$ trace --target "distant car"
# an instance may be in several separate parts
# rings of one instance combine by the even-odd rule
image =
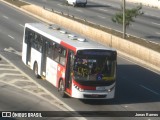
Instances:
[[[79,5],[83,5],[81,6],[85,7],[87,3],[87,0],[66,0],[67,4],[73,5],[74,7]]]

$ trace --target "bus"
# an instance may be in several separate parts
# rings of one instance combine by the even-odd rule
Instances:
[[[22,52],[22,60],[26,66],[32,69],[36,77],[44,79],[49,82],[56,87],[62,97],[70,96],[71,97],[81,99],[110,99],[114,98],[115,94],[116,78],[117,54],[116,50],[112,48],[102,45],[94,41],[87,38],[87,39],[75,33],[69,31],[65,29],[54,24],[50,25],[42,23],[26,23],[24,29],[23,43]]]

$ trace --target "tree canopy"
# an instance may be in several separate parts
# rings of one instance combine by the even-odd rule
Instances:
[[[136,7],[131,9],[126,9],[125,12],[125,25],[126,27],[130,25],[132,21],[133,23],[135,21],[134,18],[135,18],[139,15],[143,15],[144,13],[141,11],[142,7],[141,5],[140,5]],[[112,16],[112,21],[119,24],[123,24],[123,14],[122,10],[123,12],[123,7],[120,8],[122,9],[121,12],[117,13],[116,14],[113,18]]]

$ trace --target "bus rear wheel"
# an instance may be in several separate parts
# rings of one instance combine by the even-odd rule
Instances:
[[[65,2],[65,4],[68,6],[69,5],[67,0]]]
[[[64,84],[62,79],[61,81],[60,79],[59,85],[59,89],[58,89],[62,98],[65,98],[66,97]]]
[[[86,4],[84,2],[83,7],[86,7]]]
[[[35,61],[34,66],[34,70],[33,68],[35,76],[36,78],[40,78],[40,76],[38,74],[38,65]]]
[[[73,7],[76,7],[76,3],[73,3]]]

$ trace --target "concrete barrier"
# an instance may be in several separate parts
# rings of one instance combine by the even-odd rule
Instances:
[[[112,36],[112,45],[113,47],[118,49],[119,50],[124,52],[135,57],[139,58],[139,59],[144,61],[148,63],[150,63],[155,66],[156,66],[159,71],[160,69],[160,53],[147,48],[138,44],[125,40],[121,38],[115,37],[117,36]]]
[[[67,18],[63,16],[47,11],[40,7],[33,5],[27,5],[22,7],[23,9],[41,17],[57,24],[71,30],[88,37],[102,44],[111,46],[119,50],[128,54],[136,57],[148,63],[152,64],[156,69],[160,70],[160,53],[157,52],[140,45],[126,40],[110,34],[100,30],[91,27],[75,21]]]

